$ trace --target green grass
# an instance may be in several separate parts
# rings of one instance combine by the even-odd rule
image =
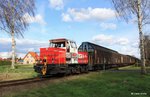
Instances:
[[[104,71],[106,72],[100,71],[102,72],[98,72],[90,73],[86,75],[82,75],[78,77],[75,79],[69,80],[65,80],[61,82],[50,83],[46,83],[49,84],[45,87],[41,88],[38,89],[38,88],[27,91],[13,95],[10,96],[13,97],[150,97],[150,74],[144,75],[142,75],[138,72],[120,72]],[[136,94],[137,93],[146,93],[146,95],[142,94],[144,95]],[[134,93],[134,95],[131,95],[131,93]]]
[[[133,66],[128,66],[119,68],[119,70],[140,70],[142,68],[140,66],[136,66],[132,65]],[[150,67],[146,67],[146,70],[149,71],[150,71]]]
[[[0,66],[0,81],[13,80],[21,79],[25,78],[29,78],[37,76],[38,75],[34,72],[33,65],[28,65],[30,64],[26,65],[19,65],[19,64],[15,66],[16,68],[15,69],[11,69],[11,66],[9,65],[4,65]]]

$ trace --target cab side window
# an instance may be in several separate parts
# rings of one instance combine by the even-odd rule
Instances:
[[[68,41],[66,45],[67,52],[70,52],[70,48],[69,43]]]

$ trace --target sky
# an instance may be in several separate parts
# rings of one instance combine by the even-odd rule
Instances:
[[[34,51],[39,53],[39,49],[42,47],[48,47],[50,38],[51,39],[60,38],[65,38],[70,39],[76,41],[76,42],[79,47],[81,43],[86,41],[94,43],[117,51],[120,53],[128,55],[133,55],[137,57],[139,57],[138,40],[138,34],[137,25],[134,19],[129,20],[128,24],[124,20],[116,18],[116,12],[113,7],[110,1],[111,0],[35,0],[36,8],[35,16],[33,17],[26,13],[23,17],[28,22],[30,26],[28,28],[24,33],[24,38],[20,37],[16,37],[16,53],[18,57],[24,57],[26,53],[30,51]],[[5,31],[0,30],[1,34],[0,35],[0,57],[5,58],[10,57],[11,55],[11,36],[4,32]]]

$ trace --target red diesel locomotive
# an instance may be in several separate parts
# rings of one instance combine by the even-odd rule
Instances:
[[[109,68],[120,67],[130,65],[132,65],[140,61],[136,58],[131,56],[121,54],[116,51],[100,46],[89,42],[83,42],[80,46],[78,50],[76,44],[74,41],[66,39],[54,39],[49,41],[49,47],[47,48],[40,48],[40,58],[36,65],[34,67],[35,72],[39,73],[42,75],[64,74],[70,74],[74,73],[87,72],[90,70],[108,69]]]
[[[54,39],[49,41],[50,43],[48,48],[40,48],[40,60],[34,67],[35,71],[43,75],[49,75],[62,73],[60,74],[69,74],[74,73],[87,72],[88,70],[88,53],[83,51],[78,51],[76,44],[74,41],[66,39]]]

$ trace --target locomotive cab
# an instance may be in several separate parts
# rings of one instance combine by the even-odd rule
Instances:
[[[51,41],[50,39],[49,48],[61,48],[66,50],[66,63],[69,64],[74,64],[78,63],[78,59],[77,58],[78,52],[76,43],[74,41],[66,39],[52,39]]]

